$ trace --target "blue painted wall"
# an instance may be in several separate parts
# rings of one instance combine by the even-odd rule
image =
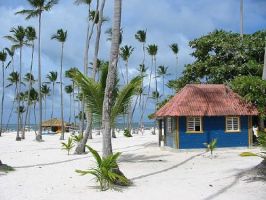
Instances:
[[[217,147],[243,147],[248,146],[248,117],[244,116],[240,117],[240,128],[241,132],[235,132],[229,133],[225,132],[225,116],[220,117],[203,117],[203,133],[186,133],[186,117],[179,117],[179,149],[200,148],[205,148],[204,143],[209,143],[212,139],[217,138]],[[166,134],[166,146],[175,147],[174,137],[176,129],[173,133],[169,133],[165,132]]]

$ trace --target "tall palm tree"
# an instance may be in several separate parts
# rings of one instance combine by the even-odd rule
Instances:
[[[179,48],[177,43],[173,43],[170,45],[169,46],[175,56],[176,60],[176,66],[178,70],[178,56]]]
[[[69,93],[70,101],[70,105],[69,110],[70,108],[69,117],[69,123],[71,123],[72,109],[72,94],[74,91],[73,87],[71,86],[73,85],[69,85],[65,86],[65,91],[68,95]]]
[[[13,28],[9,31],[14,35],[5,36],[5,38],[9,40],[13,43],[12,48],[15,49],[19,49],[20,53],[20,61],[19,74],[20,74],[19,78],[18,93],[22,92],[21,91],[21,83],[22,65],[22,50],[24,45],[27,45],[26,37],[26,33],[24,28],[21,26],[16,27],[18,28]],[[20,112],[18,112],[17,121],[17,134],[16,141],[20,141],[22,139],[19,137],[20,123],[21,125],[20,118]],[[16,110],[19,110],[20,106],[20,97],[18,100],[18,109]]]
[[[32,74],[33,62],[34,54],[35,40],[37,39],[36,34],[35,28],[34,28],[30,26],[28,27],[27,27],[25,31],[26,33],[26,37],[28,42],[30,43],[32,52],[31,53],[31,57],[30,72],[28,73],[29,83],[28,88],[29,92],[31,90],[34,79],[33,75]],[[25,114],[25,120],[22,135],[22,139],[25,139],[25,129],[27,121],[29,109],[30,99],[30,93],[28,93],[26,109]]]
[[[56,71],[50,71],[48,75],[47,74],[47,78],[52,85],[52,108],[51,115],[51,119],[53,119],[54,103],[54,98],[55,86],[57,79],[58,76]]]
[[[132,54],[134,50],[135,49],[131,46],[126,45],[120,48],[120,56],[123,60],[125,62],[126,74],[126,84],[128,84],[129,80],[128,67],[128,63],[129,59]],[[127,129],[130,133],[131,131],[131,108],[130,106],[128,112],[127,110],[128,115],[127,120]]]
[[[47,102],[47,96],[49,96],[51,91],[50,87],[48,85],[44,84],[42,84],[41,93],[42,91],[42,96],[44,99],[45,104],[44,105],[44,109],[45,115],[44,113],[44,118],[47,119],[46,111],[47,109],[46,110],[47,106],[46,108]]]
[[[41,96],[41,84],[42,86],[41,71],[41,29],[42,13],[45,11],[50,11],[54,5],[58,3],[58,0],[27,0],[31,7],[31,9],[23,10],[16,13],[17,14],[21,14],[26,15],[26,20],[33,18],[38,17],[38,88],[39,96]],[[37,141],[41,141],[42,139],[42,100],[40,97],[39,102],[39,131],[37,136],[36,134],[36,139]]]
[[[135,39],[139,41],[142,45],[143,56],[142,65],[141,63],[140,67],[144,67],[143,69],[145,69],[145,62],[146,53],[145,49],[146,43],[146,30],[138,30],[136,34],[135,35]],[[144,106],[145,102],[143,97],[142,99],[142,95],[144,90],[143,85],[143,80],[142,83],[142,92],[140,94],[140,103],[142,100],[141,111],[141,115],[139,125],[139,127],[143,128],[144,126],[143,122],[144,110]],[[146,69],[145,72],[146,74]]]
[[[168,71],[168,67],[166,67],[162,65],[160,66],[158,66],[158,71],[157,72],[159,76],[162,76],[163,84],[163,95],[164,97],[164,92],[165,80],[165,76],[166,76],[170,75],[166,72]]]
[[[0,135],[1,137],[3,126],[3,115],[4,105],[5,89],[5,63],[7,56],[7,54],[5,50],[1,50],[3,51],[0,51],[0,60],[2,63],[2,91],[1,106],[1,114],[0,118],[1,116],[0,123]]]
[[[64,121],[63,104],[63,63],[64,49],[64,45],[66,41],[67,37],[67,31],[63,31],[62,29],[58,29],[56,34],[53,34],[51,37],[51,39],[54,39],[61,43],[61,53],[60,70],[60,87],[61,105],[61,128],[62,132],[60,138],[62,140],[64,140]]]
[[[8,117],[7,124],[6,128],[8,128],[9,123],[12,115],[13,113],[14,108],[16,100],[16,98],[18,95],[18,88],[19,78],[20,80],[19,76],[20,76],[18,72],[14,71],[10,73],[7,79],[9,83],[6,87],[9,87],[14,85],[15,87],[14,96],[12,104],[11,110]]]
[[[96,8],[94,12],[91,11],[91,6],[92,0],[75,0],[75,2],[77,5],[82,4],[84,4],[88,6],[88,19],[87,26],[86,39],[84,53],[84,72],[87,76],[88,74],[88,56],[90,44],[90,41],[93,33],[94,27],[99,18],[98,15],[99,14],[98,12],[99,0],[96,1]],[[87,122],[86,129],[86,133],[84,134],[88,134],[91,138],[92,137],[91,130],[92,130],[91,125],[92,125],[91,118],[91,114],[88,112],[86,112]],[[82,115],[80,130],[83,135],[84,121],[84,115]],[[84,103],[84,96],[82,99],[82,112],[83,114],[85,110]],[[90,21],[92,21],[92,25],[91,23]]]
[[[121,20],[121,16],[122,0],[115,0],[114,3],[114,13],[113,17],[112,34],[112,38],[110,55],[110,59],[108,68],[108,72],[105,90],[104,96],[103,107],[102,122],[103,120],[103,157],[107,157],[107,156],[112,154],[111,130],[111,122],[112,96],[112,92],[114,88],[115,84],[116,75],[118,58],[119,52],[119,48],[121,36],[120,34]]]

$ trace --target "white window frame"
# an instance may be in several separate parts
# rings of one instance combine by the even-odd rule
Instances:
[[[203,133],[202,117],[194,116],[188,116],[190,117],[186,117],[186,133]],[[200,130],[196,130],[196,126],[200,125],[198,126],[200,126]]]
[[[172,132],[172,121],[171,117],[167,117],[167,132],[170,133]]]
[[[240,126],[240,117],[238,116],[227,116],[225,120],[226,121],[225,126],[225,132],[239,132],[241,131]]]

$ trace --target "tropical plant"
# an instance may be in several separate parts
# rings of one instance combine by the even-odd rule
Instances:
[[[178,56],[179,48],[177,43],[173,43],[170,45],[169,46],[175,56],[176,60],[176,66],[178,69]]]
[[[46,77],[52,85],[52,108],[51,115],[51,119],[53,119],[54,104],[54,100],[55,86],[57,79],[58,76],[56,71],[50,71],[48,75]]]
[[[63,63],[64,49],[64,45],[66,41],[67,37],[67,31],[63,31],[62,29],[58,29],[56,34],[53,34],[51,37],[51,39],[54,39],[61,43],[61,53],[60,76],[60,95],[61,103],[60,101],[61,109],[61,128],[62,132],[61,133],[60,140],[64,140],[64,121],[63,104]]]
[[[122,58],[125,63],[126,73],[126,83],[127,85],[129,81],[128,66],[128,61],[130,57],[134,50],[135,49],[131,46],[125,45],[126,46],[120,47],[120,57]],[[132,111],[131,110],[131,106],[129,106],[129,110],[127,111],[128,115],[127,120],[127,127],[128,131],[132,132],[131,131],[131,115]]]
[[[163,97],[165,93],[164,92],[165,80],[165,76],[166,76],[170,75],[167,73],[168,67],[166,67],[162,65],[158,66],[158,71],[157,72],[159,76],[162,76],[163,82]]]
[[[48,85],[44,84],[42,84],[41,93],[42,91],[42,96],[44,99],[45,104],[44,105],[44,111],[45,113],[44,118],[46,119],[47,118],[46,116],[46,112],[47,108],[46,110],[47,106],[46,108],[47,103],[46,105],[47,101],[47,96],[49,96],[51,91],[50,87]]]
[[[12,67],[12,72],[14,72],[14,61],[15,49],[11,48],[5,48],[5,50],[8,54],[11,59]]]
[[[69,100],[70,104],[69,109],[70,109],[69,114],[69,123],[71,123],[72,109],[72,94],[74,91],[73,87],[71,86],[73,85],[69,85],[65,86],[65,92],[70,95],[69,96],[70,99]]]
[[[31,57],[30,72],[25,75],[30,77],[28,77],[29,84],[28,88],[29,92],[31,90],[34,79],[34,78],[30,76],[33,76],[32,73],[34,53],[35,41],[37,39],[36,34],[36,32],[34,28],[30,26],[26,28],[25,31],[27,41],[30,43],[32,50]],[[25,139],[25,129],[27,121],[29,109],[30,99],[30,92],[28,95],[26,109],[25,120],[22,135],[22,139]]]
[[[101,123],[102,116],[103,110],[103,106],[104,92],[106,88],[106,84],[108,71],[108,67],[109,66],[105,65],[101,67],[101,75],[100,80],[101,81],[97,82],[92,79],[87,77],[77,70],[78,69],[73,69],[71,77],[75,82],[75,84],[81,88],[81,91],[85,98],[87,108],[90,108],[93,114],[93,118],[96,123]],[[118,91],[118,81],[116,77],[115,83],[115,87],[112,92],[113,97],[112,102],[112,109],[110,115],[111,119],[110,123],[113,128],[115,124],[115,119],[119,116],[123,115],[126,110],[131,102],[132,97],[137,91],[140,86],[142,79],[141,77],[136,77],[131,80],[129,84],[126,85]],[[86,144],[84,138],[87,136],[85,135],[80,145],[81,146]]]
[[[204,147],[205,146],[207,151],[210,151],[211,155],[212,156],[213,156],[213,152],[215,149],[217,145],[217,139],[215,138],[216,139],[212,139],[212,141],[208,144],[209,143],[204,143]]]
[[[11,171],[15,171],[16,170],[12,167],[6,164],[3,164],[1,160],[0,161],[0,172],[4,172],[7,173]]]
[[[132,136],[129,130],[128,129],[124,129],[124,136],[127,137],[132,137]]]
[[[101,157],[97,151],[92,148],[88,146],[87,147],[93,156],[96,162],[97,166],[88,170],[76,170],[76,172],[82,175],[86,175],[89,174],[94,176],[96,180],[96,182],[99,182],[100,186],[100,190],[103,191],[114,188],[112,187],[119,182],[121,186],[122,185],[126,186],[130,184],[130,181],[123,175],[121,175],[118,171],[117,173],[118,166],[117,161],[119,157],[121,154],[120,152],[114,153],[116,154],[111,154],[105,157]]]
[[[71,149],[73,149],[74,145],[72,137],[69,137],[67,141],[67,143],[62,142],[61,145],[62,143],[62,149],[66,150],[68,153],[69,156]]]
[[[14,14],[21,14],[26,15],[26,20],[33,18],[38,17],[38,88],[39,96],[41,96],[42,77],[41,74],[41,29],[42,13],[45,11],[50,11],[54,5],[58,3],[58,0],[27,0],[31,7],[31,9],[28,9],[17,12]],[[36,140],[38,141],[42,141],[42,98],[40,98],[39,103],[39,132],[37,136],[36,134]]]
[[[4,105],[5,89],[5,63],[7,56],[7,54],[5,50],[1,50],[3,51],[0,51],[0,60],[2,63],[2,92],[1,105],[1,109],[0,124],[0,135],[1,137],[3,126],[3,115]]]
[[[22,92],[21,91],[21,83],[22,65],[22,50],[24,45],[28,45],[27,41],[26,40],[26,33],[25,29],[21,26],[16,27],[18,28],[13,28],[9,31],[14,35],[9,35],[4,37],[13,43],[12,48],[13,49],[19,49],[20,55],[20,60],[19,71],[20,77],[19,75],[18,93]],[[16,141],[20,141],[21,139],[19,135],[21,121],[20,123],[20,112],[18,112],[17,119],[17,130]],[[20,99],[18,99],[18,104],[17,111],[20,107]]]
[[[77,134],[79,135],[73,135],[72,137],[74,142],[78,144],[79,143],[80,143],[83,138],[83,135],[81,134]]]
[[[15,85],[14,97],[13,100],[11,110],[8,117],[7,124],[6,128],[8,128],[9,123],[12,115],[13,113],[14,108],[16,100],[16,98],[18,95],[18,89],[17,91],[19,80],[19,76],[20,76],[18,72],[14,71],[10,73],[7,79],[9,83],[6,87],[9,87]]]

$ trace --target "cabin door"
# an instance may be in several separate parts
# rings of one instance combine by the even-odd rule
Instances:
[[[177,135],[177,118],[175,117],[167,117],[166,119],[165,136],[166,137],[165,140],[165,145],[169,147],[176,148],[178,148],[179,141],[178,143],[177,140],[179,137],[179,135]]]

